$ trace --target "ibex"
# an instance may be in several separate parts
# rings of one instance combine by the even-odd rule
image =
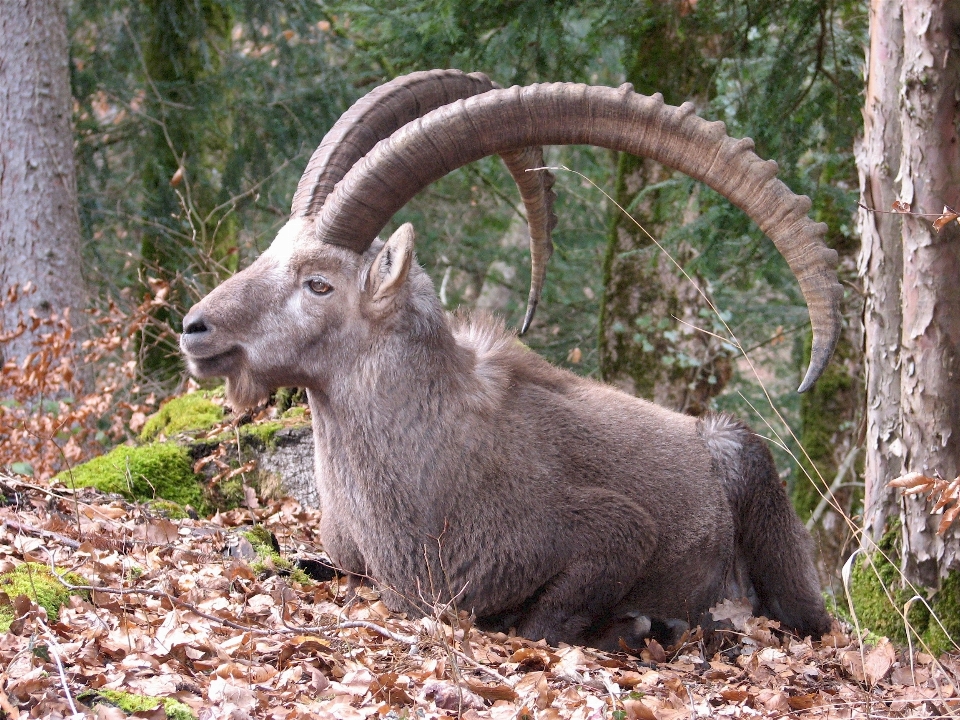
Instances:
[[[758,159],[751,140],[728,138],[724,126],[697,118],[690,103],[678,108],[623,88],[549,84],[499,89],[483,76],[436,70],[399,78],[363,98],[340,119],[313,155],[294,197],[292,216],[263,255],[205,297],[185,316],[181,347],[194,376],[226,376],[228,400],[237,407],[251,406],[280,386],[306,387],[312,412],[324,547],[335,563],[354,578],[371,578],[394,611],[423,612],[438,600],[474,612],[480,628],[514,629],[523,636],[614,650],[704,619],[707,609],[724,598],[749,597],[755,609],[801,635],[824,633],[831,625],[819,592],[810,538],[792,510],[766,445],[743,424],[725,415],[688,417],[556,368],[525,348],[499,323],[482,315],[451,317],[444,311],[427,274],[414,262],[413,229],[405,224],[384,243],[375,239],[397,210],[427,185],[466,163],[500,153],[521,188],[531,230],[532,284],[525,327],[533,316],[551,248],[552,176],[539,168],[543,144],[589,144],[652,158],[714,187],[754,219],[785,256],[808,302],[814,334],[812,361],[800,390],[809,389],[830,359],[840,328],[836,254],[821,241],[826,227],[807,218],[810,203],[775,179],[776,164]]]

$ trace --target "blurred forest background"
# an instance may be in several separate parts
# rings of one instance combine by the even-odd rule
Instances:
[[[191,304],[266,248],[285,219],[300,172],[327,129],[352,102],[387,79],[415,70],[444,67],[483,72],[503,85],[561,81],[614,85],[631,82],[639,93],[661,92],[668,103],[693,102],[701,116],[726,122],[729,134],[755,138],[758,155],[778,161],[783,182],[813,200],[812,216],[829,224],[828,242],[840,253],[849,330],[828,373],[808,395],[795,394],[810,340],[806,309],[794,278],[776,249],[744,215],[712,191],[648,161],[583,147],[548,149],[548,162],[577,172],[556,171],[559,223],[543,301],[525,342],[555,363],[691,413],[724,408],[747,418],[761,434],[784,439],[776,459],[804,517],[811,516],[820,498],[808,475],[833,481],[840,466],[854,465],[862,399],[855,225],[858,182],[853,150],[861,121],[867,6],[851,0],[595,0],[578,2],[447,0],[354,3],[287,0],[146,0],[140,3],[76,0],[67,5],[83,274],[96,315],[83,336],[110,385],[107,399],[78,422],[52,423],[22,441],[57,441],[43,469],[21,461],[15,470],[47,475],[121,440],[127,427],[186,382],[176,344],[181,318]],[[455,172],[420,195],[393,220],[416,225],[418,261],[430,272],[447,308],[478,307],[500,312],[513,327],[521,321],[530,269],[519,199],[508,174],[494,157]],[[724,332],[701,298],[606,194],[636,216],[711,297],[754,362],[764,386],[809,455],[797,465],[798,445],[774,421],[760,383],[734,346],[692,328]],[[858,514],[862,500],[853,472],[837,493],[848,515]],[[122,340],[94,341],[104,329],[121,327]],[[850,536],[833,528],[837,555]],[[5,398],[8,407],[34,399]]]

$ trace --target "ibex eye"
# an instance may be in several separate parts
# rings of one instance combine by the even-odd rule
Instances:
[[[333,290],[333,286],[321,278],[313,278],[308,280],[306,284],[310,291],[318,295],[325,295],[329,293]]]

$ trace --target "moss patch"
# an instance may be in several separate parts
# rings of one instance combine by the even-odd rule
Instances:
[[[160,498],[176,503],[181,506],[190,505],[198,509],[204,507],[203,490],[198,477],[194,472],[187,450],[173,443],[153,443],[141,447],[119,446],[107,454],[93,459],[69,472],[62,473],[56,477],[65,484],[77,487],[94,487],[104,492],[119,493],[131,500],[144,501]]]
[[[244,502],[246,498],[244,486],[244,478],[238,475],[231,478],[227,478],[214,483],[211,487],[211,492],[215,506],[221,510],[230,510],[240,507]],[[255,484],[253,484],[254,490],[256,490]]]
[[[127,714],[152,711],[156,709],[162,704],[166,715],[169,720],[197,720],[189,706],[172,698],[164,698],[140,695],[111,689],[100,689],[95,691],[91,691],[80,696],[81,700],[94,704],[99,701],[106,702],[120,709]]]
[[[931,605],[939,623],[931,617],[925,635],[925,639],[931,648],[935,648],[937,652],[945,652],[958,653],[957,644],[960,644],[960,573],[952,570],[942,582],[939,590],[931,599]],[[944,625],[942,629],[940,623]]]
[[[958,651],[954,642],[960,640],[960,573],[951,571],[936,592],[929,592],[922,588],[913,589],[904,585],[900,572],[894,563],[900,558],[900,526],[898,522],[884,535],[879,544],[880,552],[856,562],[851,575],[851,597],[862,629],[878,636],[884,636],[902,644],[907,643],[907,631],[901,614],[906,603],[917,594],[926,599],[939,621],[936,620],[923,602],[916,600],[912,603],[907,618],[912,629],[935,654]]]
[[[252,439],[261,443],[264,448],[270,448],[274,447],[276,434],[282,429],[289,425],[278,421],[272,421],[243,426],[240,430],[241,439]]]
[[[251,569],[259,575],[276,573],[282,575],[287,575],[296,582],[303,584],[308,584],[312,583],[311,579],[288,559],[282,556],[275,546],[272,534],[263,525],[257,525],[242,534],[250,543],[257,555],[256,559],[250,564]]]
[[[212,391],[200,391],[171,399],[161,407],[159,411],[148,418],[141,433],[141,442],[148,442],[157,438],[162,434],[169,437],[181,432],[200,430],[211,428],[223,420],[224,414],[222,405],[214,402],[214,398],[222,398],[222,389]]]
[[[303,422],[307,422],[308,420],[307,416],[308,408],[302,405],[298,405],[289,408],[282,413],[280,417],[281,420],[289,420]],[[526,346],[519,342],[521,346],[526,348]]]
[[[191,515],[178,503],[160,498],[145,503],[147,510],[153,514],[173,520],[184,519]]]
[[[45,609],[50,620],[55,621],[58,616],[60,607],[68,601],[71,593],[52,573],[48,566],[37,563],[24,563],[11,571],[0,575],[0,590],[12,600],[21,595],[26,595]],[[6,632],[15,618],[13,608],[8,604],[0,604],[0,632]],[[65,581],[73,585],[88,585],[87,581],[82,576],[57,568]],[[78,591],[82,595],[86,597],[86,593]]]
[[[248,424],[240,427],[236,432],[232,430],[219,434],[209,440],[210,444],[224,444],[235,447],[238,435],[242,448],[252,447],[256,450],[273,449],[276,445],[276,436],[278,432],[284,429],[308,424],[305,414],[305,408],[292,408],[280,419]]]

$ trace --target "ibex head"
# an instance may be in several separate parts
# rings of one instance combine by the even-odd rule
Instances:
[[[798,279],[810,311],[814,340],[810,366],[800,389],[807,390],[822,372],[839,337],[841,288],[835,275],[836,254],[821,241],[826,227],[807,218],[810,200],[794,194],[775,178],[777,166],[755,156],[751,140],[727,137],[723,123],[710,123],[696,117],[689,102],[678,108],[665,105],[661,97],[637,95],[628,84],[618,89],[569,84],[548,84],[499,90],[483,76],[445,71],[415,74],[383,86],[359,102],[332,129],[313,156],[294,198],[292,218],[262,258],[206,296],[185,318],[181,345],[191,371],[200,376],[226,375],[231,403],[248,406],[284,384],[321,388],[335,368],[351,363],[351,353],[362,353],[380,303],[394,302],[393,288],[401,288],[411,261],[411,231],[404,229],[377,255],[369,253],[373,241],[396,212],[423,188],[458,167],[491,154],[501,154],[521,188],[531,229],[532,281],[525,328],[536,307],[551,246],[552,178],[541,169],[540,144],[589,144],[651,158],[708,184],[750,215],[776,244]]]
[[[399,300],[410,295],[406,280],[413,259],[413,228],[400,229],[385,247],[369,250],[373,240],[333,243],[318,234],[317,218],[333,188],[366,153],[405,124],[449,103],[499,87],[484,75],[450,70],[411,73],[377,88],[352,106],[326,135],[305,169],[295,195],[290,220],[280,231],[269,249],[248,268],[229,279],[195,306],[185,318],[181,344],[190,372],[198,377],[226,377],[228,398],[234,407],[249,407],[280,386],[323,387],[337,371],[346,371],[377,327],[387,320]],[[552,176],[548,171],[526,172],[542,165],[542,151],[538,147],[500,153],[518,185],[529,219],[533,277],[524,331],[534,316],[552,247],[550,233],[557,220],[553,212]],[[425,275],[416,271],[413,284],[429,296],[430,284]]]

